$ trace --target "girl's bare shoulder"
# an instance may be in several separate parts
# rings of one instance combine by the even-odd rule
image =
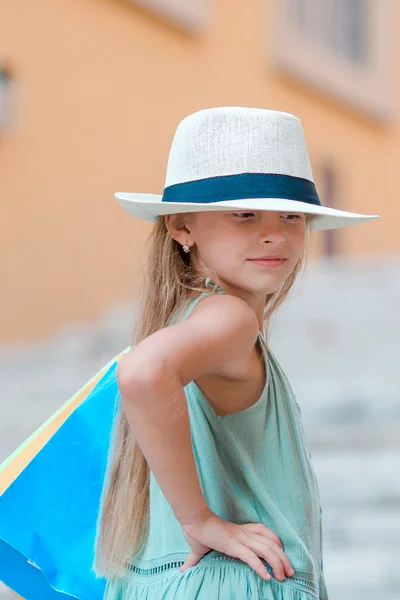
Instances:
[[[252,308],[242,299],[226,294],[211,294],[199,300],[186,319],[157,331],[138,344],[126,357],[125,364],[140,377],[161,379],[166,376],[176,376],[184,386],[201,375],[212,374],[237,361],[248,359],[253,352],[259,329],[258,320]]]

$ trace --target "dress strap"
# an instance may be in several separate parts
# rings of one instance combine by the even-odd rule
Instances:
[[[209,291],[205,291],[200,293],[191,299],[187,301],[184,305],[176,309],[168,320],[168,324],[174,324],[181,321],[185,320],[189,315],[192,310],[201,299],[206,296],[210,294],[212,289],[215,287],[218,293],[225,293],[223,289],[215,284],[210,278],[207,278],[205,282],[205,286],[211,290]]]
[[[216,289],[218,293],[226,293],[221,286],[217,285],[210,277],[207,277],[205,283],[206,287],[210,288],[208,289],[212,289],[215,288]]]

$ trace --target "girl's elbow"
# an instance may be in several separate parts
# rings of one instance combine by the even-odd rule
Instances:
[[[119,390],[122,396],[128,399],[142,398],[142,394],[133,392],[140,392],[165,386],[165,371],[159,366],[150,361],[147,365],[140,364],[136,361],[130,360],[129,355],[125,355],[119,362],[116,369],[116,378]]]

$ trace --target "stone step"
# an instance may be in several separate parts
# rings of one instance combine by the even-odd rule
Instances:
[[[400,508],[394,508],[382,511],[359,507],[339,509],[338,507],[330,508],[323,506],[323,529],[324,547],[327,552],[340,551],[343,547],[356,553],[360,550],[365,550],[369,549],[387,551],[391,548],[394,553],[398,552],[400,536]]]
[[[330,600],[400,600],[400,572],[392,549],[386,550],[380,547],[364,549],[360,547],[356,551],[342,546],[340,550],[324,552],[324,573]]]
[[[312,454],[312,458],[320,489],[321,503],[324,508],[335,507],[341,509],[347,506],[357,506],[360,510],[365,507],[378,508],[383,512],[394,507],[400,510],[400,478],[397,474],[400,458],[400,451],[372,453],[354,452]]]

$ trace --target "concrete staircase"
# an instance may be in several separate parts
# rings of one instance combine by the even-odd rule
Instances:
[[[400,554],[400,403],[399,379],[400,357],[400,256],[363,260],[334,260],[311,263],[289,298],[276,314],[272,324],[270,346],[289,378],[302,412],[304,427],[319,483],[323,513],[324,567],[330,600],[400,600],[400,571],[397,558]],[[123,303],[114,307],[97,323],[64,325],[50,340],[21,347],[0,347],[0,461],[4,459],[108,361],[116,354],[130,344],[134,308]],[[12,598],[3,588],[0,599]]]

